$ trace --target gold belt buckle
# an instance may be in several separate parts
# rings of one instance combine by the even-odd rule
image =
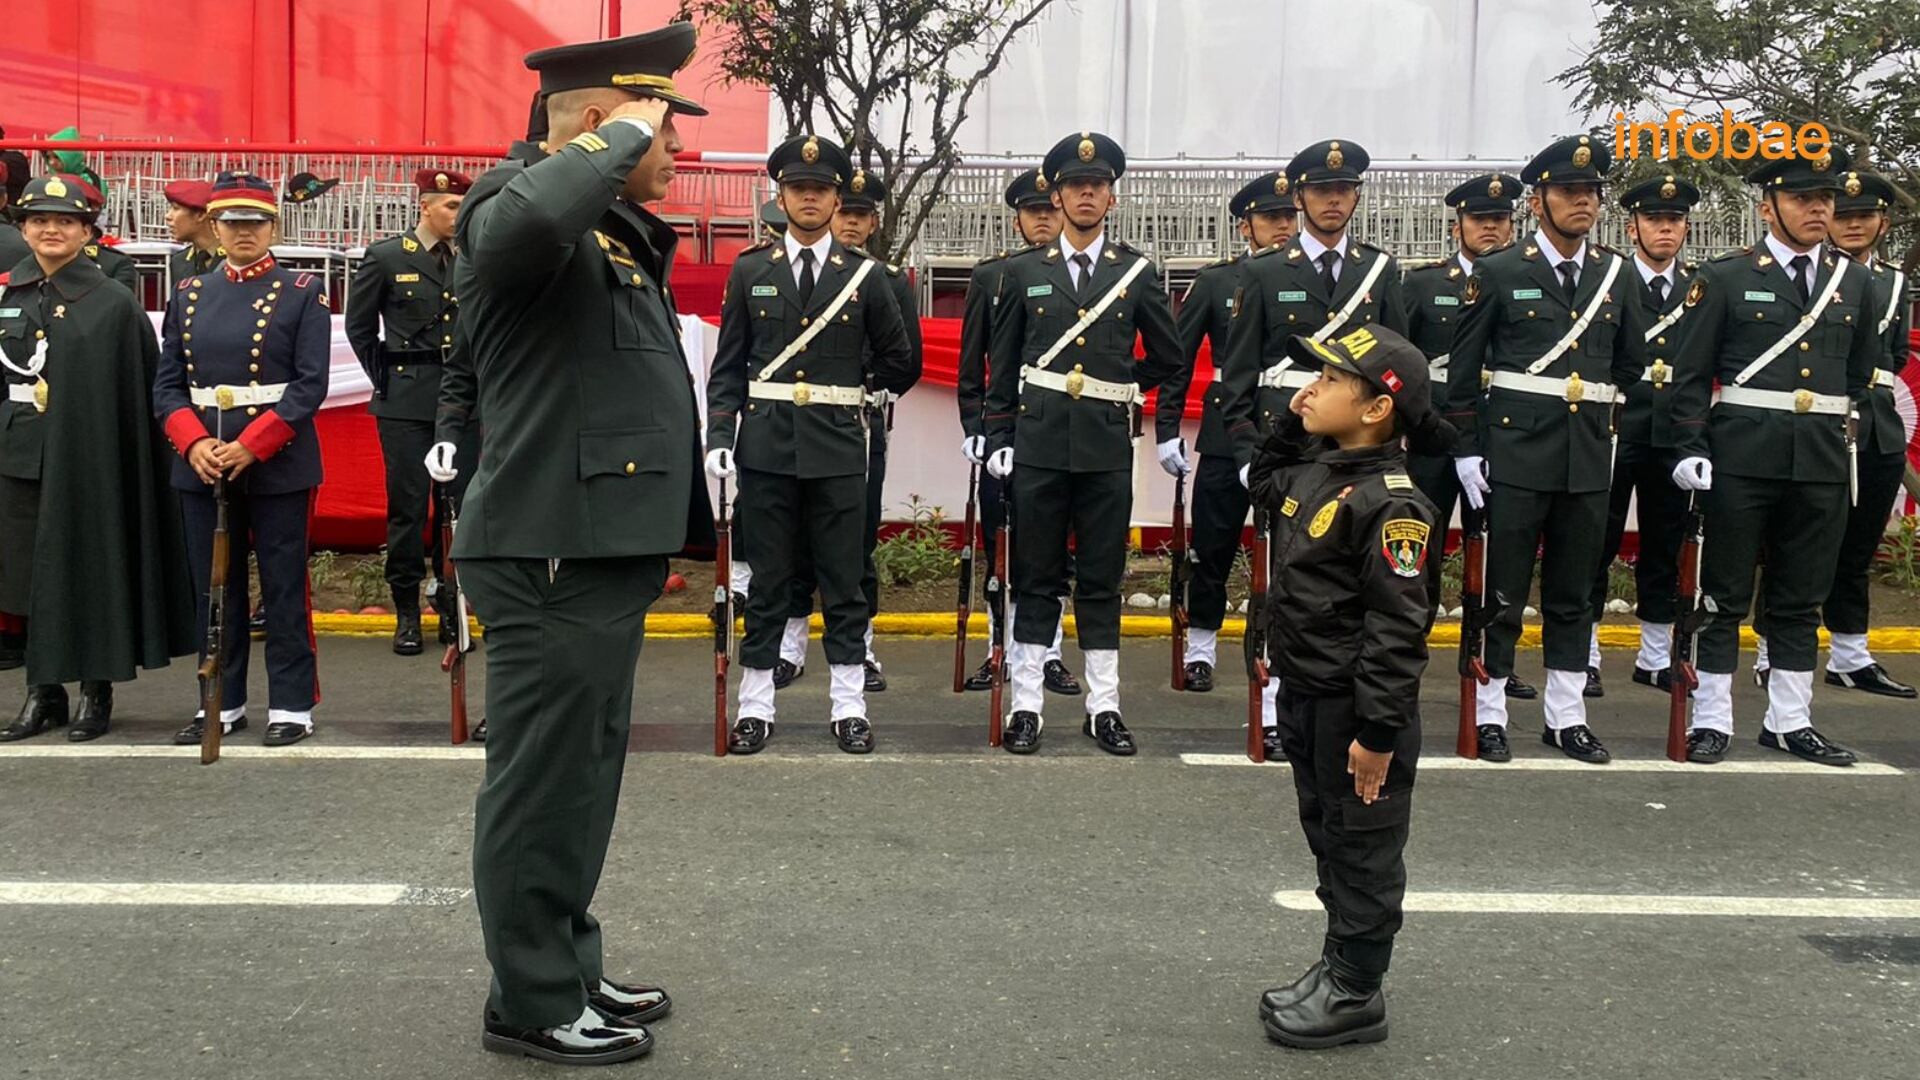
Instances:
[[[1814,395],[1812,391],[1804,389],[1794,391],[1794,412],[1798,414],[1805,414],[1811,412],[1814,404]]]
[[[232,409],[235,405],[235,395],[232,387],[226,386],[218,386],[215,391],[216,404],[223,411]]]
[[[1576,403],[1583,400],[1585,392],[1583,380],[1575,373],[1568,376],[1565,384],[1564,397],[1567,402]]]
[[[43,376],[36,380],[33,390],[33,405],[37,412],[42,413],[47,412],[50,396],[50,388]]]
[[[810,387],[805,382],[797,382],[794,384],[793,397],[794,403],[799,406],[807,406],[810,402],[811,396]]]
[[[1664,361],[1656,360],[1651,369],[1651,378],[1655,388],[1663,388],[1671,374],[1671,369]]]
[[[1480,388],[1483,393],[1490,389],[1493,378],[1493,372],[1487,369],[1483,369],[1480,375]]]
[[[1084,389],[1085,381],[1082,365],[1075,365],[1075,369],[1066,376],[1065,385],[1066,391],[1071,398],[1077,400],[1081,397]]]

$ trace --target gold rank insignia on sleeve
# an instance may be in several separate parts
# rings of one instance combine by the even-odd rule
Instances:
[[[568,142],[567,146],[576,146],[589,153],[603,151],[609,148],[605,139],[594,132],[583,132]]]
[[[1401,472],[1391,472],[1383,474],[1383,481],[1388,489],[1401,491],[1412,490],[1414,485],[1409,475]]]

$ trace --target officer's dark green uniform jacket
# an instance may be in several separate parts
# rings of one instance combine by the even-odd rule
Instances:
[[[367,410],[374,416],[417,421],[434,421],[445,357],[452,351],[457,302],[452,287],[452,263],[443,270],[437,259],[411,232],[369,245],[350,285],[345,321],[346,338],[377,391]]]
[[[723,301],[721,330],[709,379],[708,447],[732,448],[740,467],[805,479],[866,474],[869,459],[864,405],[797,404],[748,398],[748,383],[824,313],[868,256],[832,241],[809,301],[803,306],[783,242],[758,246],[741,254],[729,274]],[[904,392],[919,378],[920,362],[912,348],[884,264],[875,263],[855,293],[811,343],[767,378],[772,383],[849,387]]]
[[[1707,408],[1715,380],[1725,387],[1809,313],[1834,274],[1844,275],[1830,303],[1801,340],[1754,374],[1743,386],[1753,389],[1861,398],[1877,364],[1884,362],[1884,343],[1877,333],[1869,271],[1824,245],[1807,300],[1802,302],[1798,286],[1763,243],[1710,260],[1698,270],[1686,300],[1695,309],[1683,319],[1674,429],[1678,456],[1710,458],[1716,471],[1738,476],[1817,483],[1846,483],[1850,476],[1844,416],[1791,412],[1722,403]]]
[[[963,312],[956,380],[956,396],[962,428],[967,437],[984,437],[986,432],[985,418],[986,384],[994,314],[998,299],[995,292],[1002,283],[1001,263],[1010,253],[1003,251],[978,262],[970,273]]]
[[[95,242],[84,246],[83,251],[86,256],[96,262],[107,275],[138,295],[138,274],[136,264],[132,258],[111,246]]]
[[[1405,336],[1431,360],[1450,354],[1454,336],[1464,311],[1463,297],[1468,276],[1456,254],[1425,264],[1407,271],[1402,283],[1401,298],[1406,324]],[[1444,412],[1447,383],[1436,378],[1431,382],[1432,408],[1437,412]]]
[[[1179,437],[1196,365],[1197,353],[1202,340],[1209,342],[1216,376],[1205,391],[1201,426],[1195,449],[1201,455],[1229,456],[1234,449],[1225,424],[1226,384],[1217,376],[1223,372],[1241,266],[1245,253],[1203,267],[1194,279],[1176,317],[1176,328],[1185,364],[1160,386],[1156,414],[1156,442],[1162,442]]]
[[[1623,388],[1626,396],[1619,423],[1619,439],[1667,450],[1674,446],[1672,420],[1676,383],[1676,364],[1680,336],[1687,318],[1693,313],[1683,303],[1698,268],[1688,263],[1674,266],[1675,283],[1663,306],[1655,304],[1652,292],[1640,275],[1638,268],[1630,262],[1622,274],[1630,273],[1643,320],[1649,331],[1674,310],[1682,311],[1677,320],[1646,342],[1648,368],[1637,382]]]
[[[479,411],[486,417],[487,437],[463,510],[454,557],[585,558],[676,553],[690,543],[710,543],[712,517],[704,483],[697,482],[700,446],[691,378],[679,346],[679,328],[665,276],[672,263],[675,233],[654,215],[618,199],[619,190],[651,142],[634,125],[613,122],[534,165],[512,160],[488,172],[471,188],[458,216],[455,294],[468,303],[461,317],[473,349]]]
[[[1880,333],[1884,356],[1876,365],[1881,369],[1899,375],[1910,361],[1912,352],[1909,333],[1910,307],[1904,295],[1895,299],[1896,268],[1876,259],[1870,269],[1872,276],[1872,296],[1866,314],[1876,329],[1886,320],[1886,330]],[[1889,455],[1906,452],[1907,447],[1906,433],[1895,404],[1895,390],[1890,387],[1876,387],[1867,393],[1860,407],[1860,453]]]

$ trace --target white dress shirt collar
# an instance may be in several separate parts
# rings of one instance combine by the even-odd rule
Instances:
[[[1333,245],[1324,244],[1308,230],[1303,228],[1298,237],[1298,244],[1309,260],[1318,269],[1320,256],[1330,250],[1337,252],[1342,262],[1346,259],[1349,240],[1344,231]]]
[[[1587,240],[1583,237],[1573,256],[1562,256],[1560,252],[1550,241],[1543,231],[1537,229],[1534,238],[1534,243],[1549,262],[1556,277],[1560,276],[1560,265],[1564,262],[1571,261],[1576,264],[1576,281],[1584,264],[1587,253]]]
[[[799,254],[804,250],[812,250],[815,256],[814,267],[816,282],[824,269],[832,245],[832,235],[829,231],[823,233],[816,241],[808,245],[801,244],[790,231],[784,234],[784,241],[788,257],[792,265],[792,271],[796,285],[799,283],[804,265]]]
[[[1665,270],[1656,271],[1643,260],[1637,249],[1633,257],[1635,266],[1644,282],[1650,286],[1653,279],[1657,277],[1666,279],[1668,287],[1668,295],[1671,295],[1677,283],[1677,258],[1669,263]]]
[[[1816,244],[1809,252],[1797,252],[1779,240],[1769,228],[1765,238],[1766,245],[1785,272],[1791,277],[1793,273],[1791,266],[1792,259],[1803,254],[1811,260],[1809,281],[1813,275],[1817,275],[1819,264],[1822,258],[1822,244]]]
[[[1084,251],[1093,265],[1097,266],[1104,248],[1104,230],[1091,241]],[[1068,260],[1069,269],[1071,274],[1072,260],[1074,255],[1081,253],[1074,248],[1063,229],[1057,241],[1063,257]]]

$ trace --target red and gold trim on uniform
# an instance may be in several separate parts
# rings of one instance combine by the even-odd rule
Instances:
[[[163,424],[165,434],[178,453],[184,458],[195,443],[211,436],[195,409],[183,406],[171,413]]]
[[[229,261],[223,267],[227,280],[238,283],[256,279],[272,271],[277,264],[273,256],[269,255],[243,268],[236,268]]]
[[[250,423],[236,439],[261,461],[265,461],[281,450],[294,436],[295,432],[276,412],[269,410]]]

